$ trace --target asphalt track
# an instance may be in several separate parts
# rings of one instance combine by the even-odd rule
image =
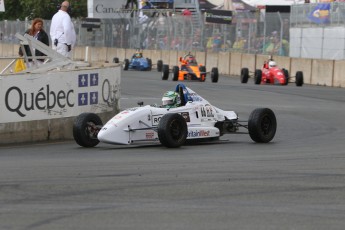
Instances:
[[[241,84],[239,78],[221,76],[218,83],[211,83],[210,78],[203,82],[186,82],[185,84],[220,108],[237,111],[241,119],[246,120],[253,109],[259,107],[269,107],[276,113],[278,125],[276,137],[269,144],[255,144],[247,134],[225,136],[220,143],[213,144],[189,145],[176,149],[168,149],[159,145],[137,146],[118,146],[103,144],[91,149],[81,148],[72,141],[0,147],[0,229],[5,230],[98,229],[131,229],[170,230],[253,229],[258,230],[303,229],[345,229],[345,125],[344,121],[345,107],[345,89],[305,85],[299,88],[292,84],[286,86],[276,86],[254,85],[250,78],[249,84]],[[121,108],[132,107],[141,99],[147,104],[159,103],[164,91],[175,88],[176,82],[161,80],[158,72],[131,72],[123,72]]]

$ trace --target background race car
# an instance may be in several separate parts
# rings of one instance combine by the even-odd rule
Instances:
[[[268,60],[270,61],[265,61],[261,69],[256,69],[254,73],[254,83],[257,84],[263,84],[288,85],[289,82],[291,82],[291,79],[295,78],[295,82],[296,86],[302,86],[304,82],[303,76],[303,72],[301,71],[297,71],[295,77],[293,77],[289,76],[289,71],[283,68],[281,69],[277,67],[275,62],[272,60]],[[249,69],[247,68],[243,68],[242,67],[240,76],[241,82],[242,83],[247,83],[250,76],[249,73]]]
[[[205,65],[199,64],[199,66],[194,56],[190,54],[189,54],[184,57],[179,57],[180,66],[173,66],[172,71],[172,80],[174,81],[195,80],[203,82],[207,79],[206,78],[207,74]],[[218,82],[219,75],[218,70],[218,68],[214,67],[213,67],[211,71],[211,81],[214,83]],[[169,65],[163,65],[162,74],[162,80],[167,80],[169,77],[170,72]]]
[[[132,70],[147,71],[151,71],[152,69],[152,60],[148,58],[143,57],[142,53],[140,52],[136,52],[132,57],[131,59],[124,59],[123,66],[123,70]],[[157,69],[160,73],[162,70],[163,62],[160,60],[158,60],[157,65]],[[115,57],[113,60],[114,63],[119,63],[119,58]]]

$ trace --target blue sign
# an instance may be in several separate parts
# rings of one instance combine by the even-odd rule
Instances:
[[[88,105],[88,93],[79,93],[78,96],[78,105],[81,106]]]
[[[81,87],[88,87],[88,74],[80,74],[78,77],[78,86]]]
[[[319,24],[323,24],[331,22],[330,21],[330,7],[331,7],[330,3],[319,3],[311,12],[308,16],[308,19],[315,23]]]

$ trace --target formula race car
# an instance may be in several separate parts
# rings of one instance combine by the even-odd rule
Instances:
[[[100,142],[112,144],[126,145],[148,143],[152,143],[161,144],[169,148],[174,148],[179,147],[187,142],[211,141],[215,141],[225,134],[236,133],[245,133],[249,135],[254,142],[265,143],[272,141],[276,133],[277,123],[274,112],[268,108],[256,108],[250,115],[248,121],[240,121],[236,112],[222,110],[212,105],[205,99],[189,88],[182,84],[178,84],[175,89],[164,96],[162,100],[162,106],[152,105],[147,105],[143,106],[143,102],[137,104],[141,106],[123,110],[112,118],[103,126],[100,117],[93,113],[82,113],[75,120],[73,128],[73,135],[77,144],[84,147],[94,147]],[[175,99],[179,99],[179,106],[173,107],[170,106],[172,101],[167,95],[176,95]]]
[[[267,60],[269,61],[265,61],[261,69],[256,69],[254,73],[254,83],[257,84],[263,84],[288,85],[289,81],[293,78],[289,76],[289,71],[283,68],[281,69],[277,67],[276,62],[271,59]],[[250,76],[249,77],[249,72],[248,68],[242,68],[241,71],[240,80],[241,78],[241,83],[247,83]],[[296,74],[294,83],[295,82],[296,86],[302,86],[304,82],[303,76],[303,72],[301,71],[297,71]]]
[[[203,82],[206,80],[206,74],[207,76],[206,67],[200,64],[198,66],[198,64],[194,56],[189,53],[185,57],[181,57],[179,58],[180,64],[180,66],[173,66],[172,71],[172,80],[175,81],[193,80],[197,80]],[[211,71],[211,81],[215,83],[218,82],[219,75],[218,70],[218,68],[214,67]],[[162,74],[162,80],[167,80],[169,77],[170,70],[169,69],[169,65],[163,65]]]
[[[128,59],[124,59],[123,66],[123,70],[134,70],[147,71],[151,71],[152,69],[152,60],[148,58],[144,58],[142,52],[139,51],[135,53],[130,60]],[[163,65],[161,60],[160,59],[157,63],[157,69],[160,65],[160,69],[162,69],[161,65],[162,66]],[[115,57],[113,60],[114,63],[119,63],[119,58]],[[162,70],[157,70],[160,71]]]

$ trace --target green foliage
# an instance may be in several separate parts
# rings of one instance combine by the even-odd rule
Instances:
[[[36,18],[38,17],[46,20],[50,20],[57,11],[57,6],[63,2],[63,0],[53,0],[49,1],[45,0],[5,0],[5,12],[0,12],[0,20],[17,20],[15,19],[23,20],[27,17],[30,19]],[[82,18],[87,17],[87,0],[70,0],[71,8],[72,6],[72,11],[71,16],[74,18]]]

